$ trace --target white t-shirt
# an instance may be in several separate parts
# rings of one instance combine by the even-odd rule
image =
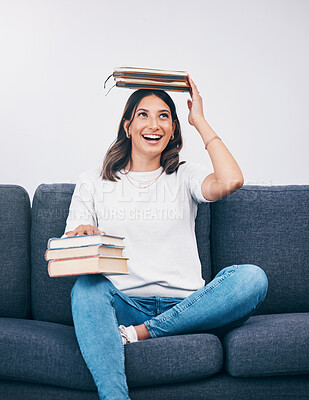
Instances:
[[[146,188],[139,188],[131,184],[123,170],[116,173],[122,179],[115,182],[104,180],[100,177],[100,168],[93,170],[88,170],[80,174],[72,198],[68,217],[66,223],[65,232],[73,230],[80,224],[90,224],[97,227],[107,234],[125,237],[123,244],[123,256],[128,257],[127,264],[129,275],[106,275],[118,289],[130,296],[145,296],[186,297],[198,289],[204,286],[205,282],[202,278],[195,234],[195,221],[198,203],[207,202],[201,191],[201,186],[205,177],[210,173],[206,167],[198,163],[187,162],[179,166],[178,171],[168,175],[164,173],[151,185]],[[148,172],[130,172],[129,177],[134,184],[139,186],[138,180],[144,181],[153,179],[161,173],[164,168],[160,167],[156,170]],[[142,187],[147,184],[141,183]]]

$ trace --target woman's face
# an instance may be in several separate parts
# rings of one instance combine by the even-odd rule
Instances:
[[[136,152],[153,155],[160,154],[166,147],[175,129],[175,123],[173,123],[170,108],[162,99],[154,95],[149,95],[151,96],[144,97],[137,106],[135,114],[129,129],[129,135],[131,136],[132,146],[132,156]],[[124,127],[127,133],[128,131],[129,121],[124,121]]]

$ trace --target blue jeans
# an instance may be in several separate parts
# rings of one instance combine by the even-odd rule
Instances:
[[[73,319],[76,335],[82,355],[90,371],[97,386],[100,399],[116,400],[129,399],[128,388],[126,380],[124,358],[124,348],[118,326],[122,324],[126,326],[133,325],[145,324],[152,338],[181,334],[204,332],[223,334],[229,330],[244,323],[263,301],[267,293],[268,281],[265,273],[260,267],[250,264],[228,266],[218,273],[212,281],[202,288],[185,298],[173,297],[130,297],[121,292],[105,277],[101,275],[85,275],[78,278],[71,293]]]

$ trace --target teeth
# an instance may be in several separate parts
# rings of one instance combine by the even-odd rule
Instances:
[[[144,138],[151,138],[152,139],[161,138],[161,136],[159,135],[143,135]]]

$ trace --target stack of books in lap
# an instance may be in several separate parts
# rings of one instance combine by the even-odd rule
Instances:
[[[45,253],[45,258],[48,263],[48,270],[49,276],[53,277],[88,274],[128,274],[127,265],[128,258],[123,256],[122,252],[125,246],[123,246],[123,237],[104,234],[96,234],[92,235],[83,235],[49,239],[47,249]]]
[[[188,73],[185,71],[178,71],[154,69],[131,67],[119,67],[114,69],[113,76],[116,83],[115,86],[120,87],[136,89],[153,89],[171,91],[186,92],[190,92],[190,85],[188,79]]]

